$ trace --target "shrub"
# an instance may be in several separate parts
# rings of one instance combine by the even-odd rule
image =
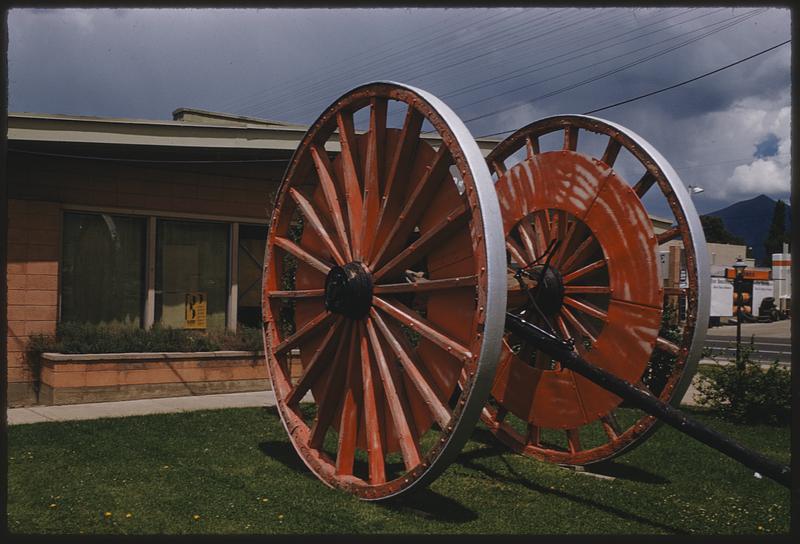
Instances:
[[[63,323],[58,326],[56,335],[35,335],[30,337],[27,352],[32,363],[38,359],[38,355],[45,352],[53,352],[69,354],[142,352],[202,352],[222,350],[240,350],[255,351],[263,349],[260,330],[256,328],[242,327],[235,333],[227,331],[195,331],[159,326],[155,326],[149,330],[119,325],[101,325],[77,323]]]
[[[670,354],[661,350],[654,350],[648,367],[641,381],[656,395],[659,395],[665,386],[671,373],[673,372],[676,356]],[[674,317],[677,311],[675,307],[670,305],[666,305],[663,310],[659,336],[676,344],[681,344],[682,335],[680,327],[674,323]]]
[[[790,422],[791,410],[791,372],[780,366],[777,361],[765,369],[759,364],[749,359],[753,349],[752,344],[742,346],[740,361],[712,367],[707,371],[698,374],[697,388],[699,393],[697,400],[699,404],[715,410],[731,421],[742,423],[755,423],[784,424]]]

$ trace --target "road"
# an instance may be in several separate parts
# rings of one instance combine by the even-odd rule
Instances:
[[[785,320],[772,323],[743,323],[741,329],[742,345],[748,345],[752,336],[756,351],[751,354],[751,360],[771,362],[777,359],[782,364],[791,364],[791,320]],[[705,346],[712,351],[711,356],[718,359],[734,359],[736,346],[736,325],[726,325],[708,329]]]

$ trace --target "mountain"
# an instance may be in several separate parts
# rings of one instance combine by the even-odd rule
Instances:
[[[738,202],[719,210],[705,214],[718,217],[722,220],[727,230],[731,233],[742,238],[746,241],[747,246],[752,247],[752,254],[758,264],[769,258],[765,253],[764,243],[770,227],[776,201],[763,194],[754,198]],[[791,209],[787,203],[786,210],[786,224],[787,230],[791,230]]]

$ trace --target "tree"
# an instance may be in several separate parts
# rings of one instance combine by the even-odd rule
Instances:
[[[786,227],[786,205],[780,198],[775,205],[771,225],[764,243],[767,261],[770,262],[772,253],[782,253],[783,249],[783,243],[788,243],[790,240],[790,236]]]
[[[709,215],[702,215],[700,218],[701,222],[707,242],[712,243],[718,243],[742,245],[746,245],[746,242],[740,237],[734,235],[726,229],[721,218]]]

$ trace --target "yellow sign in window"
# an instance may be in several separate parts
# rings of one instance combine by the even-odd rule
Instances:
[[[207,329],[207,302],[206,293],[202,292],[189,292],[185,294],[185,328],[190,329]]]

